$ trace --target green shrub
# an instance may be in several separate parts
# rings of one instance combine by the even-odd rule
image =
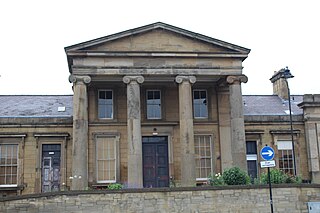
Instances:
[[[214,186],[225,185],[222,175],[219,173],[218,173],[214,175],[210,175],[208,178],[208,181],[211,186]]]
[[[270,180],[272,184],[276,184],[291,183],[300,183],[302,182],[301,178],[297,176],[293,176],[286,174],[282,171],[278,169],[270,169]],[[266,172],[261,174],[260,178],[255,180],[255,184],[267,184],[268,182],[268,173]]]
[[[283,171],[276,169],[271,169],[270,172],[270,180],[272,184],[278,184],[285,183],[286,178],[287,180],[287,176]],[[269,183],[268,182],[268,173],[266,172],[267,173],[262,173],[260,177],[260,183],[265,184]]]
[[[298,176],[294,176],[288,175],[288,176],[285,183],[302,183],[302,178]]]
[[[109,187],[106,187],[110,190],[116,190],[124,188],[123,187],[123,185],[119,183],[113,183],[107,186]]]
[[[234,168],[227,169],[224,171],[222,175],[224,183],[228,185],[245,185],[250,184],[250,178],[246,172],[237,167],[232,167]]]

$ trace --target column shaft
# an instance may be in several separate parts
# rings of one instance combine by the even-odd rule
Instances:
[[[127,113],[128,143],[128,188],[143,188],[143,176],[142,153],[142,147],[141,124],[141,118],[140,95],[140,87],[139,83],[143,83],[144,79],[142,76],[125,76],[123,79],[124,82],[127,83]]]
[[[72,158],[72,181],[71,190],[85,190],[88,185],[88,106],[87,87],[85,83],[88,83],[92,80],[87,76],[83,77],[79,77],[71,76],[70,81],[74,83],[73,86],[74,93],[73,100],[73,135]]]
[[[192,110],[192,92],[191,83],[195,83],[196,79],[194,76],[176,76],[176,82],[179,83],[179,106],[180,128],[180,135],[181,157],[181,185],[186,187],[191,186],[195,186],[196,184],[195,156],[194,143],[193,115]]]
[[[232,149],[231,150],[233,161],[233,166],[236,166],[246,171],[247,171],[246,150],[245,131],[244,124],[243,105],[241,87],[241,82],[247,82],[247,77],[243,75],[241,76],[228,76],[227,81],[230,85],[229,84],[230,98],[230,110],[231,132],[231,139],[232,141],[231,145]]]

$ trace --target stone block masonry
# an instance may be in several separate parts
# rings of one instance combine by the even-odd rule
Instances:
[[[169,212],[176,213],[180,212],[195,213],[206,213],[210,212],[225,213],[234,213],[255,212],[259,213],[270,212],[269,195],[268,186],[229,186],[225,187],[168,188],[148,189],[130,189],[114,191],[74,191],[50,193],[25,195],[14,197],[0,198],[0,212],[9,213],[34,212],[32,213],[45,212],[71,212],[94,213],[103,212],[122,213],[126,212],[143,213],[162,213]],[[299,185],[274,185],[273,190],[274,212],[288,212],[293,213],[308,212],[307,207],[307,202],[320,201],[320,185],[310,184],[303,184]]]

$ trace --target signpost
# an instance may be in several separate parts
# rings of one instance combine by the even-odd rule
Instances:
[[[275,154],[274,150],[270,147],[266,145],[266,146],[262,148],[260,153],[261,157],[266,161],[262,161],[260,162],[261,168],[267,168],[268,170],[268,177],[269,187],[270,199],[271,213],[273,213],[273,208],[272,191],[271,183],[270,172],[270,167],[275,167],[275,162],[273,159]]]

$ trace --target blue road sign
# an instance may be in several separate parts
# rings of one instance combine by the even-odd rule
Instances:
[[[263,159],[267,161],[269,161],[273,159],[275,154],[274,150],[270,147],[268,146],[266,146],[262,148],[260,154]]]

